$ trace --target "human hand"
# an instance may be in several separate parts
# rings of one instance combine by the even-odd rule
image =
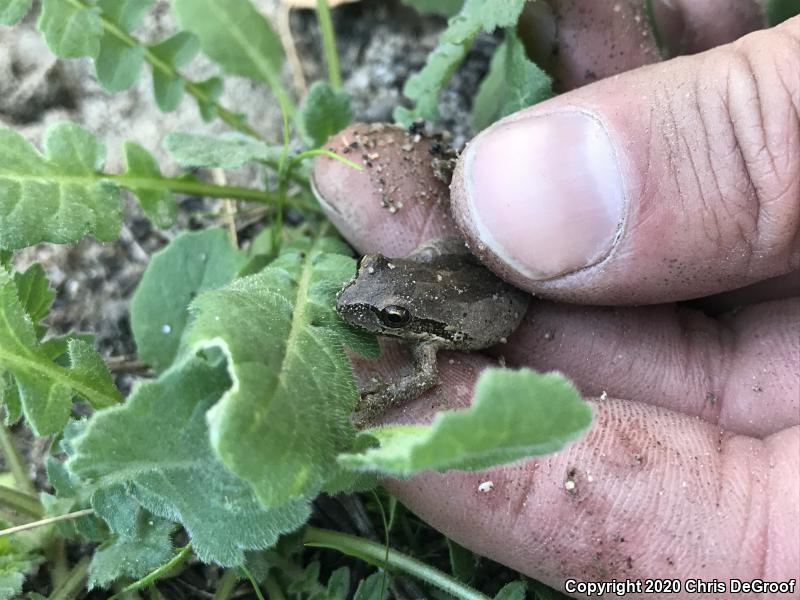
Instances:
[[[384,484],[415,513],[463,545],[563,590],[566,578],[588,581],[657,578],[788,580],[800,576],[800,114],[800,17],[772,30],[753,34],[708,52],[632,71],[576,90],[506,118],[479,135],[462,155],[452,187],[452,215],[436,198],[447,194],[430,172],[425,140],[419,152],[402,150],[402,134],[393,129],[375,133],[376,145],[347,155],[374,165],[359,173],[326,158],[316,163],[314,183],[333,220],[356,249],[401,256],[427,239],[456,231],[455,222],[487,266],[537,297],[524,323],[500,351],[509,365],[562,371],[594,406],[594,425],[584,438],[558,454],[478,473],[426,474]],[[439,359],[441,385],[389,418],[410,421],[428,421],[436,410],[468,405],[478,372],[495,361],[486,356],[446,354]],[[703,308],[744,307],[715,317],[671,302],[702,297]],[[406,358],[396,345],[387,344],[378,368],[396,370]],[[332,138],[330,146],[339,152],[369,128],[356,126]],[[711,26],[720,42],[727,16],[724,10],[716,20],[693,18],[694,27]],[[721,598],[727,595],[684,593],[668,597]],[[381,203],[385,199],[404,205],[393,215]],[[492,480],[492,492],[479,492],[480,481]],[[577,85],[577,69],[561,80]],[[689,3],[691,11],[716,2]],[[581,3],[563,2],[569,11]]]

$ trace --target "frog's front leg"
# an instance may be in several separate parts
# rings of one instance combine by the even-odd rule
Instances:
[[[355,422],[357,426],[361,427],[371,424],[377,417],[385,412],[388,408],[405,403],[417,397],[438,383],[437,352],[440,346],[435,342],[423,342],[412,346],[412,354],[414,361],[414,371],[394,382],[381,384],[377,390],[370,390],[363,394],[355,415]]]

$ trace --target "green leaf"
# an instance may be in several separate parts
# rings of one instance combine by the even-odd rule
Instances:
[[[472,552],[446,537],[450,561],[451,571],[454,577],[467,584],[471,582],[475,575],[477,564],[476,556]]]
[[[412,109],[397,107],[394,114],[394,119],[407,127],[418,117],[433,121],[439,118],[438,105],[438,96],[464,58],[475,37],[482,29],[489,33],[500,27],[511,27],[515,25],[526,0],[506,0],[499,2],[492,0],[466,0],[460,12],[448,21],[448,26],[442,34],[437,47],[430,53],[422,70],[409,78],[404,85],[403,94],[415,104]]]
[[[343,346],[374,356],[378,351],[373,337],[360,334],[345,325],[334,310],[336,294],[355,271],[355,262],[341,241],[323,236],[313,240],[299,240],[256,275],[236,280],[225,288],[201,295],[190,308],[196,319],[188,336],[188,345],[197,350],[218,346],[228,359],[228,369],[234,385],[208,415],[212,443],[220,458],[232,471],[250,483],[264,506],[278,506],[293,498],[313,498],[335,471],[335,455],[352,446],[354,432],[348,416],[359,399]]]
[[[178,352],[189,317],[188,307],[194,298],[202,292],[219,288],[232,281],[246,260],[245,255],[233,247],[225,232],[220,229],[208,229],[198,232],[186,232],[179,235],[166,247],[153,256],[131,301],[130,308],[131,326],[140,359],[150,365],[158,372],[162,372],[172,364]]]
[[[426,470],[445,471],[451,469],[478,470],[532,456],[554,453],[578,437],[591,424],[591,410],[571,383],[558,373],[539,374],[529,369],[514,371],[503,369],[486,369],[480,376],[475,388],[475,397],[471,408],[461,411],[446,411],[438,414],[430,426],[398,425],[367,430],[360,435],[373,437],[380,445],[359,454],[346,454],[339,457],[341,464],[354,469],[369,470],[405,477]]]
[[[0,0],[0,25],[12,25],[16,23],[20,20],[30,11],[32,0]]]
[[[163,144],[165,148],[179,165],[190,168],[205,167],[238,168],[251,161],[262,161],[276,164],[283,150],[282,146],[270,146],[261,141],[237,132],[231,132],[216,136],[183,132],[174,132],[167,135]]]
[[[199,37],[202,50],[210,58],[219,64],[226,73],[248,77],[255,80],[266,82],[280,97],[283,93],[280,78],[280,72],[284,59],[283,49],[279,38],[263,15],[255,9],[249,0],[228,0],[222,3],[217,0],[173,0],[172,6],[177,20],[182,29],[190,31]]]
[[[137,177],[149,180],[161,178],[162,174],[156,161],[148,151],[137,143],[127,140],[124,144],[124,150],[126,169],[125,176],[131,179],[126,185],[138,198],[143,211],[150,220],[158,227],[165,228],[173,225],[177,212],[177,205],[171,193],[166,189],[149,186],[139,187],[135,182]]]
[[[5,600],[20,597],[22,587],[27,575],[33,575],[38,567],[43,561],[39,548],[39,541],[35,536],[22,534],[0,537],[0,600]],[[12,524],[0,519],[0,528],[7,528]]]
[[[0,248],[18,249],[41,242],[71,243],[90,233],[104,242],[115,239],[121,225],[121,207],[117,186],[99,174],[104,162],[105,150],[92,134],[75,123],[58,123],[47,129],[44,140],[44,155],[39,153],[21,136],[12,130],[0,127]]]
[[[768,26],[772,27],[799,14],[800,14],[800,3],[796,0],[765,0],[764,5],[764,13],[766,14]]]
[[[103,33],[99,7],[73,3],[65,0],[43,0],[41,12],[37,24],[37,28],[43,35],[47,44],[54,54],[63,58],[96,57],[99,51],[101,38]]]
[[[340,567],[333,572],[329,578],[327,585],[327,593],[330,598],[337,599],[346,600],[349,593],[350,585],[350,572],[348,567]]]
[[[16,380],[11,373],[0,368],[0,405],[5,405],[5,416],[4,421],[7,426],[11,426],[17,423],[20,419],[22,415],[22,405]]]
[[[388,589],[391,578],[383,572],[376,572],[360,582],[352,600],[384,600],[384,581],[386,578],[386,589]]]
[[[191,536],[193,550],[203,562],[216,562],[224,566],[243,565],[246,550],[271,547],[279,536],[302,525],[310,515],[306,502],[291,502],[273,509],[266,509],[260,504],[249,486],[226,470],[216,458],[209,443],[206,413],[231,383],[222,370],[212,368],[202,360],[192,359],[166,372],[158,380],[138,383],[125,404],[95,413],[74,443],[75,454],[68,459],[67,466],[74,474],[101,487],[129,485],[132,494],[147,510],[168,520],[180,522]]]
[[[97,587],[107,587],[113,582],[123,577],[138,579],[146,575],[171,559],[173,554],[171,535],[176,526],[169,521],[156,516],[143,509],[139,503],[121,486],[112,486],[98,491],[92,496],[92,507],[97,515],[105,520],[113,535],[94,552],[89,568],[88,586],[90,590]]]
[[[526,0],[504,0],[500,2],[493,0],[466,0],[461,11],[449,20],[447,29],[441,34],[440,43],[460,44],[471,40],[481,29],[487,33],[491,33],[498,28],[508,28],[516,25]]]
[[[28,268],[24,273],[14,273],[14,280],[20,302],[33,323],[37,324],[46,316],[55,297],[55,293],[49,286],[49,282],[41,264],[35,263]]]
[[[495,121],[516,111],[544,100],[552,96],[552,79],[526,56],[524,47],[514,31],[509,30],[506,40],[498,47],[492,59],[489,72],[482,82],[473,104],[473,125],[476,130],[483,129]]]
[[[328,82],[316,81],[310,87],[301,106],[301,119],[305,136],[310,140],[313,146],[317,147],[322,145],[333,135],[349,125],[353,117],[350,105],[350,99],[347,93],[334,90]]]
[[[525,600],[526,596],[526,585],[524,581],[514,581],[504,586],[493,599],[496,600]]]
[[[172,67],[172,71],[154,66],[152,70],[154,93],[155,100],[160,110],[167,112],[175,110],[180,103],[184,92],[186,81],[182,76],[173,76],[177,70],[191,62],[199,51],[199,41],[195,35],[185,31],[181,31],[159,43],[149,46],[149,51],[161,62]]]
[[[145,47],[136,42],[132,43],[130,38],[123,34],[131,31],[140,25],[147,11],[153,3],[153,0],[99,0],[98,5],[102,12],[102,19],[108,23],[102,34],[94,64],[98,81],[105,91],[113,93],[127,89],[138,79],[145,53]]]
[[[34,326],[19,300],[16,287],[11,277],[4,269],[0,269],[0,368],[7,370],[16,378],[23,411],[36,435],[59,432],[65,426],[70,414],[73,393],[86,398],[96,409],[109,406],[121,400],[121,396],[114,386],[102,360],[91,347],[79,340],[71,340],[68,347],[70,368],[55,364],[38,340]]]
[[[459,13],[463,5],[463,0],[402,0],[403,4],[413,7],[418,12],[423,15],[430,14],[447,17],[451,17]]]
[[[224,88],[222,79],[218,77],[212,77],[201,82],[193,84],[194,88],[198,92],[195,96],[202,119],[207,122],[213,119],[217,113],[217,108],[216,103],[222,94]],[[244,121],[243,116],[240,120]]]

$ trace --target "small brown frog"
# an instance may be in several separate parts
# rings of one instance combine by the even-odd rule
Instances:
[[[415,367],[414,372],[391,383],[380,383],[375,388],[364,392],[359,412],[367,423],[391,405],[405,402],[417,396],[438,383],[436,355],[439,348],[467,351],[483,349],[504,341],[520,324],[529,302],[529,296],[500,279],[485,267],[467,250],[463,239],[453,236],[432,241],[421,246],[405,259],[391,259],[379,254],[368,254],[360,261],[355,278],[345,285],[337,297],[337,311],[345,321],[351,325],[376,334],[400,338],[411,343]]]

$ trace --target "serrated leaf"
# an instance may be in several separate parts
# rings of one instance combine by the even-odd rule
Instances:
[[[100,42],[103,32],[100,17],[100,9],[96,6],[87,6],[80,3],[76,4],[63,0],[43,0],[41,12],[37,24],[38,30],[42,33],[49,48],[58,56],[63,58],[96,57],[99,51]]]
[[[263,161],[277,164],[283,150],[282,146],[270,146],[261,141],[237,132],[230,132],[218,136],[185,132],[174,132],[167,135],[163,144],[165,148],[179,165],[190,168],[205,167],[238,168],[251,161]]]
[[[407,127],[418,118],[434,121],[439,118],[438,99],[440,93],[463,60],[468,50],[469,46],[465,44],[440,44],[428,55],[425,65],[421,71],[411,76],[404,85],[402,93],[416,104],[412,109],[400,106],[395,108],[394,117],[397,122]]]
[[[33,323],[36,324],[46,316],[55,297],[55,293],[49,286],[49,282],[41,264],[35,263],[28,268],[24,273],[14,273],[14,280],[20,302]]]
[[[477,130],[483,129],[495,121],[507,115],[546,99],[552,96],[552,80],[546,73],[527,57],[523,45],[514,31],[509,31],[504,42],[497,48],[491,62],[489,72],[482,82],[474,101],[472,113],[473,127]]]
[[[0,24],[5,25],[13,25],[23,18],[30,10],[32,4],[32,0],[0,0]]]
[[[402,0],[403,4],[413,7],[419,14],[432,14],[446,17],[450,17],[459,13],[463,5],[463,0]]]
[[[279,536],[302,525],[310,515],[306,502],[291,502],[272,510],[261,506],[249,486],[226,470],[218,461],[209,445],[206,412],[230,385],[230,381],[222,370],[212,368],[202,360],[193,359],[165,373],[158,380],[138,383],[126,403],[94,414],[79,437],[73,441],[75,454],[67,460],[67,468],[78,476],[102,487],[129,485],[133,496],[149,511],[168,520],[182,523],[192,539],[193,550],[201,560],[228,566],[240,566],[245,559],[245,550],[260,549],[272,546]]]
[[[305,136],[310,140],[313,146],[320,146],[332,136],[349,125],[353,117],[350,105],[350,99],[347,93],[334,90],[328,82],[316,81],[310,87],[302,103],[300,112],[302,124]]]
[[[89,568],[88,586],[90,590],[97,587],[107,587],[111,583],[123,577],[137,579],[146,575],[171,559],[173,554],[171,535],[176,526],[169,521],[156,516],[143,509],[139,503],[121,486],[112,486],[98,491],[92,496],[92,506],[97,514],[107,523],[113,535],[94,552]]]
[[[496,600],[525,600],[526,596],[526,585],[524,581],[514,581],[504,586],[493,599]]]
[[[138,79],[145,53],[145,47],[138,43],[131,43],[130,38],[124,39],[115,31],[105,28],[102,35],[94,64],[99,84],[108,92],[113,93],[127,89]],[[97,5],[101,10],[103,19],[119,32],[128,33],[140,25],[146,12],[153,5],[153,0],[100,0]]]
[[[195,89],[198,92],[195,96],[202,119],[207,122],[213,119],[217,113],[217,109],[216,102],[222,94],[224,87],[222,78],[216,77],[212,77],[201,82],[193,84]],[[244,117],[240,118],[244,123]]]
[[[171,193],[164,188],[142,187],[136,185],[135,181],[138,176],[144,179],[157,179],[162,177],[158,164],[149,152],[137,143],[127,140],[124,144],[124,151],[126,171],[125,175],[132,183],[125,184],[137,197],[144,213],[158,227],[165,228],[173,225],[177,212],[177,205]]]
[[[466,0],[461,10],[448,21],[448,28],[441,34],[440,43],[460,44],[466,42],[472,38],[481,30],[491,34],[496,28],[506,28],[515,26],[523,9],[526,0],[503,0],[499,2],[495,0]]]
[[[121,206],[117,186],[98,174],[104,163],[105,149],[91,133],[74,123],[58,123],[47,129],[44,140],[44,155],[40,153],[21,136],[12,130],[0,127],[0,248],[18,249],[44,241],[59,243],[71,243],[90,233],[104,242],[115,239],[121,225]]]
[[[190,31],[198,36],[202,50],[210,58],[219,64],[226,73],[243,76],[266,82],[275,90],[280,89],[279,77],[284,58],[283,49],[279,38],[263,15],[255,9],[249,0],[231,0],[221,3],[216,0],[173,0],[172,7],[181,28]]]
[[[250,483],[264,506],[278,506],[293,498],[313,498],[333,473],[336,453],[352,446],[354,432],[348,416],[359,399],[342,345],[373,356],[378,352],[374,339],[346,327],[334,309],[336,294],[355,271],[355,262],[340,241],[320,236],[315,240],[299,240],[256,275],[236,280],[225,288],[201,295],[190,308],[196,317],[186,344],[195,350],[218,346],[226,356],[233,386],[209,413],[211,441],[222,461],[235,473]]]
[[[438,414],[430,426],[400,425],[370,429],[361,434],[375,439],[379,445],[359,454],[344,454],[339,457],[341,465],[358,470],[370,470],[403,477],[427,470],[445,471],[450,469],[479,470],[533,456],[556,452],[581,435],[591,423],[591,410],[570,382],[558,373],[539,374],[529,369],[514,371],[503,369],[486,369],[477,380],[473,405],[464,411],[446,411]]]
[[[69,345],[71,368],[55,364],[39,343],[34,326],[21,305],[13,279],[4,269],[0,269],[0,367],[10,372],[17,381],[23,411],[36,435],[59,432],[65,426],[70,414],[73,394],[78,394],[88,400],[96,409],[108,406],[121,400],[121,396],[114,386],[100,357],[89,347],[78,340],[72,340]]]
[[[172,67],[176,71],[193,60],[199,50],[199,41],[195,35],[185,31],[181,31],[159,43],[149,46],[149,50],[159,61]],[[180,103],[183,95],[186,83],[185,79],[181,76],[176,77],[158,68],[153,68],[152,73],[155,100],[160,110],[167,112],[175,110]],[[202,83],[197,85],[202,89]]]
[[[511,27],[515,25],[526,0],[466,0],[460,12],[448,20],[448,26],[440,37],[439,44],[429,55],[422,70],[409,78],[404,85],[403,94],[414,103],[414,108],[396,107],[394,114],[395,120],[407,127],[417,118],[435,120],[439,118],[438,103],[438,96],[464,58],[476,35],[482,30],[490,33],[499,27]]]
[[[189,317],[188,307],[192,300],[202,292],[219,288],[233,280],[246,259],[244,254],[233,247],[224,231],[220,229],[209,229],[199,232],[185,232],[178,236],[166,247],[153,256],[131,301],[130,308],[131,326],[140,359],[149,364],[158,372],[164,371],[175,360]]]

